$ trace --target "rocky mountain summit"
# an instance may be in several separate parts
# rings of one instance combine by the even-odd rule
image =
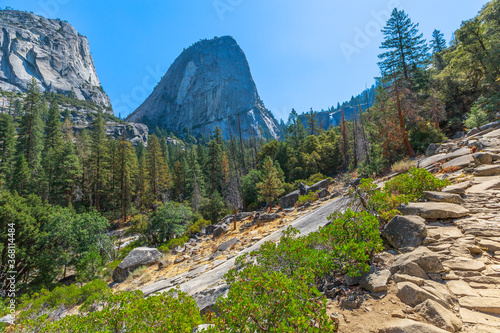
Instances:
[[[79,34],[69,23],[59,20],[49,19],[26,12],[11,10],[0,10],[0,88],[5,91],[22,92],[26,91],[28,83],[32,77],[35,77],[42,91],[59,93],[72,96],[78,99],[91,101],[107,109],[112,114],[110,99],[103,90],[95,69],[94,64],[86,37]]]
[[[208,40],[203,40],[186,49],[174,62],[153,92],[143,104],[126,119],[135,122],[141,122],[149,126],[158,126],[174,132],[180,133],[188,129],[194,134],[209,134],[217,125],[221,128],[225,136],[229,137],[230,133],[237,135],[240,129],[244,137],[260,135],[275,138],[280,137],[280,130],[276,120],[270,111],[266,109],[258,94],[256,86],[252,78],[247,60],[242,50],[232,37],[227,36]]]

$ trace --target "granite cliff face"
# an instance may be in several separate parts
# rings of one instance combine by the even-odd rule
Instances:
[[[153,92],[144,103],[126,119],[130,121],[143,123],[153,128],[157,126],[180,134],[188,128],[194,134],[210,134],[217,125],[222,129],[225,137],[229,137],[230,133],[238,136],[240,124],[243,137],[259,135],[276,138],[280,137],[280,130],[275,118],[270,111],[266,109],[258,94],[256,86],[252,78],[247,60],[243,52],[236,42],[231,36],[224,37],[201,41],[186,49],[174,62]]]
[[[109,98],[104,92],[96,72],[87,39],[76,31],[71,25],[64,21],[49,19],[25,12],[10,10],[0,10],[0,88],[5,91],[24,92],[32,77],[36,78],[42,91],[54,92],[69,95],[72,91],[75,98],[82,100],[89,100],[103,107],[107,107],[108,112],[112,113]]]

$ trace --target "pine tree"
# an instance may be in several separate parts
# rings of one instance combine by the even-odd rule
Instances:
[[[149,140],[146,154],[147,158],[147,163],[149,170],[149,180],[150,186],[154,199],[158,200],[161,194],[165,193],[171,182],[170,175],[168,169],[168,165],[165,163],[165,159],[162,153],[160,143],[157,136],[154,134],[149,137]]]
[[[392,73],[396,70],[399,74],[403,74],[405,79],[409,79],[411,75],[412,66],[420,66],[426,61],[428,50],[429,50],[425,40],[418,30],[418,24],[414,24],[409,17],[403,10],[400,11],[395,8],[382,31],[384,35],[384,40],[380,48],[387,51],[378,56],[382,61],[378,63],[384,77],[392,78]]]
[[[121,216],[124,222],[129,210],[132,196],[134,193],[133,189],[137,172],[137,158],[133,148],[130,142],[126,141],[125,137],[122,137],[118,144],[118,152],[117,154],[118,158],[117,173],[119,176],[119,186],[117,190],[119,197]]]
[[[306,136],[306,132],[304,127],[301,122],[295,109],[292,110],[288,118],[287,125],[286,136],[287,140],[290,144],[291,148],[298,152]]]
[[[108,169],[107,171],[108,153],[106,131],[104,123],[102,111],[99,111],[92,124],[92,128],[90,142],[91,153],[90,156],[90,168],[91,176],[90,180],[92,187],[92,193],[94,197],[94,205],[98,211],[101,205],[100,198],[105,194],[105,184],[106,184]]]
[[[319,130],[317,122],[315,115],[315,113],[311,107],[309,114],[308,112],[306,115],[308,132],[309,135],[315,135],[319,133]]]
[[[68,138],[63,142],[60,152],[56,159],[57,163],[55,169],[55,175],[58,175],[54,180],[53,187],[54,191],[53,200],[56,204],[72,206],[73,204],[74,195],[77,178],[81,175],[82,171],[81,163],[79,158],[75,151],[75,144]]]
[[[15,158],[15,136],[16,132],[12,117],[7,114],[0,114],[0,188],[5,183],[9,182],[12,171]]]
[[[63,147],[63,134],[61,130],[60,113],[58,105],[53,101],[50,106],[45,131],[46,135],[45,139],[44,148],[42,154],[42,166],[44,171],[43,190],[43,197],[50,202],[54,202],[51,200],[52,194],[58,191],[54,187],[54,183],[59,179],[60,175],[56,173],[56,169],[59,163],[60,154]]]
[[[149,204],[151,199],[150,190],[149,174],[147,164],[146,158],[146,154],[144,153],[140,155],[139,161],[137,179],[137,200],[138,198],[137,205],[141,210]]]
[[[81,132],[76,135],[76,153],[80,162],[81,167],[81,171],[79,179],[79,183],[78,187],[80,188],[82,195],[82,199],[84,203],[88,199],[88,206],[92,206],[92,181],[91,183],[92,177],[91,159],[90,136],[87,130],[83,129]]]
[[[433,38],[430,44],[432,49],[434,60],[435,58],[435,64],[436,68],[440,71],[444,68],[444,63],[443,58],[441,53],[446,49],[446,41],[444,38],[444,34],[440,32],[442,31],[436,30],[434,30],[432,34]]]
[[[22,196],[30,193],[31,192],[30,188],[31,174],[28,164],[23,154],[19,154],[19,155],[15,164],[10,188],[14,191],[17,191],[18,194]]]
[[[268,203],[270,208],[272,207],[272,204],[276,197],[280,196],[284,191],[282,181],[282,176],[276,167],[269,155],[263,163],[262,177],[262,181],[256,185],[258,192],[259,200],[264,201]]]
[[[223,168],[223,145],[222,132],[219,127],[215,127],[214,131],[214,135],[208,146],[209,151],[208,156],[208,162],[207,169],[209,170],[210,174],[211,193],[217,190],[220,193],[222,190],[222,186],[224,179],[225,174]]]
[[[43,123],[42,116],[44,103],[42,99],[38,88],[36,79],[33,77],[31,81],[29,82],[24,103],[23,113],[21,120],[19,131],[17,153],[23,155],[30,171],[33,177],[38,174],[40,167],[41,154],[43,147]]]

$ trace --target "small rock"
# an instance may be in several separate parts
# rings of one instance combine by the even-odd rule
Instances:
[[[237,238],[233,238],[221,244],[217,249],[217,251],[222,252],[224,252],[231,249],[233,246],[239,242],[239,239]]]
[[[464,201],[460,195],[451,193],[443,192],[428,191],[424,191],[423,193],[425,198],[429,201],[438,202],[444,202],[463,205]]]
[[[360,284],[362,287],[374,293],[387,292],[387,283],[391,275],[390,271],[386,269],[382,270],[377,270],[374,272],[366,275],[361,278]]]
[[[429,299],[422,303],[415,308],[416,312],[424,318],[430,323],[447,331],[452,332],[456,332],[462,330],[463,324],[452,312],[436,302],[430,299]]]

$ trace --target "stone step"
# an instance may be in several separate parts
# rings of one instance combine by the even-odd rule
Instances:
[[[493,297],[471,296],[467,296],[459,299],[459,305],[464,308],[478,311],[489,314],[500,315],[500,298]]]

